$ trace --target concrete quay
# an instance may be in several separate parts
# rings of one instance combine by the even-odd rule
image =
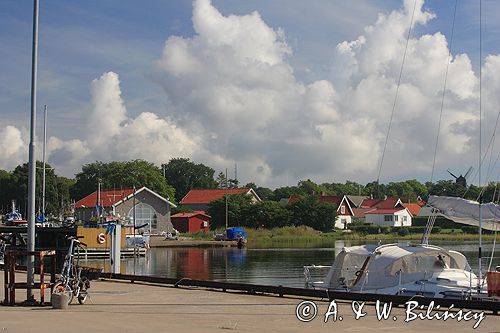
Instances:
[[[323,323],[324,316],[330,304],[325,301],[313,300],[317,307],[317,317],[309,322],[300,322],[296,316],[296,308],[303,300],[299,298],[276,297],[223,292],[192,288],[163,286],[106,280],[92,282],[88,302],[80,306],[75,300],[67,310],[55,310],[48,306],[42,307],[0,306],[0,332],[76,332],[225,332],[229,331],[240,332],[365,332],[373,330],[391,332],[500,332],[500,316],[486,315],[477,329],[473,330],[476,319],[458,321],[454,319],[442,320],[418,319],[405,323],[405,308],[393,308],[388,319],[379,321],[376,316],[376,307],[368,303],[361,309],[368,314],[357,321],[350,302],[336,302],[337,310],[337,321],[333,322],[333,315],[329,316],[329,322]],[[3,280],[3,272],[0,271],[0,298],[4,299]],[[20,289],[17,293],[18,302],[23,300],[27,294]],[[26,275],[20,274],[19,281]]]

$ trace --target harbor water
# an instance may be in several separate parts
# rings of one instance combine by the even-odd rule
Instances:
[[[280,285],[292,287],[304,287],[303,265],[331,265],[337,255],[344,246],[361,245],[359,242],[337,241],[334,248],[278,248],[258,249],[246,248],[242,249],[232,248],[156,248],[149,250],[145,257],[123,259],[121,263],[121,272],[127,274],[220,281],[248,283],[270,285]],[[478,263],[478,252],[477,243],[471,242],[433,242],[433,244],[463,253],[467,258],[472,268],[477,271]],[[483,245],[483,267],[488,267],[493,246],[492,242]],[[108,260],[88,260],[87,264],[96,267],[108,267]],[[493,267],[500,265],[500,254],[494,253]]]

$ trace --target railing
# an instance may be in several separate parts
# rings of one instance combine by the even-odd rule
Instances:
[[[332,266],[316,265],[310,265],[302,267],[304,268],[305,288],[308,289],[315,289],[315,288],[318,283],[319,282],[315,282],[313,277],[311,273],[311,270],[321,269],[325,270],[328,269],[328,271],[331,267]]]
[[[45,290],[52,287],[55,280],[55,275],[56,267],[55,258],[56,252],[52,250],[53,251],[14,251],[10,250],[5,252],[4,267],[4,282],[5,298],[2,304],[5,305],[15,305],[16,289],[26,289],[30,288],[35,289],[39,289],[40,293],[40,300],[39,305],[45,305]],[[31,255],[39,258],[40,267],[39,268],[39,282],[35,283],[31,286],[28,286],[28,283],[20,282],[22,283],[16,282],[16,258],[29,256]],[[50,282],[45,282],[44,258],[48,256],[51,260],[50,272],[51,276]]]

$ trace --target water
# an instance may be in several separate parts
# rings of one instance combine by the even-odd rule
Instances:
[[[294,287],[304,287],[303,265],[331,265],[343,246],[360,245],[360,243],[337,241],[334,248],[283,248],[256,249],[248,248],[244,249],[230,248],[156,248],[149,251],[146,256],[135,260],[135,266],[133,257],[122,260],[122,273],[178,278],[185,277],[194,279],[274,285],[280,285]],[[473,242],[434,242],[433,244],[461,252],[466,256],[472,268],[477,270],[477,244]],[[483,245],[483,257],[490,257],[493,243]],[[108,263],[102,260],[89,260],[90,265],[102,267]],[[497,258],[493,262],[493,267],[500,264],[500,255],[496,254]],[[487,267],[489,259],[483,259],[483,265]]]

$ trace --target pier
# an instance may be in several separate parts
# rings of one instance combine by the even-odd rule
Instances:
[[[237,247],[238,244],[237,241],[211,240],[174,240],[166,239],[162,236],[152,235],[150,238],[150,248],[175,247]]]
[[[402,307],[394,307],[388,320],[378,320],[373,302],[367,302],[363,310],[367,315],[356,320],[350,302],[345,300],[337,300],[337,310],[342,319],[334,322],[331,317],[326,324],[323,320],[329,305],[329,300],[307,296],[280,296],[256,290],[253,292],[231,289],[221,292],[220,286],[208,287],[200,287],[185,285],[160,284],[160,280],[154,282],[119,280],[112,277],[101,281],[92,281],[89,299],[85,305],[71,304],[68,310],[55,310],[50,307],[18,307],[0,306],[0,330],[7,332],[32,332],[39,331],[55,333],[67,331],[70,326],[72,332],[147,332],[151,331],[164,332],[223,332],[227,330],[241,332],[331,332],[335,330],[361,332],[372,330],[447,332],[471,332],[475,321],[414,320],[408,323],[404,321],[406,310]],[[296,306],[304,300],[312,300],[317,304],[318,316],[310,322],[301,322],[296,317]],[[500,316],[486,315],[476,332],[496,332],[500,326]],[[0,274],[0,284],[3,284],[3,274]],[[0,298],[3,298],[3,292],[0,288]],[[127,279],[131,276],[120,276]]]

